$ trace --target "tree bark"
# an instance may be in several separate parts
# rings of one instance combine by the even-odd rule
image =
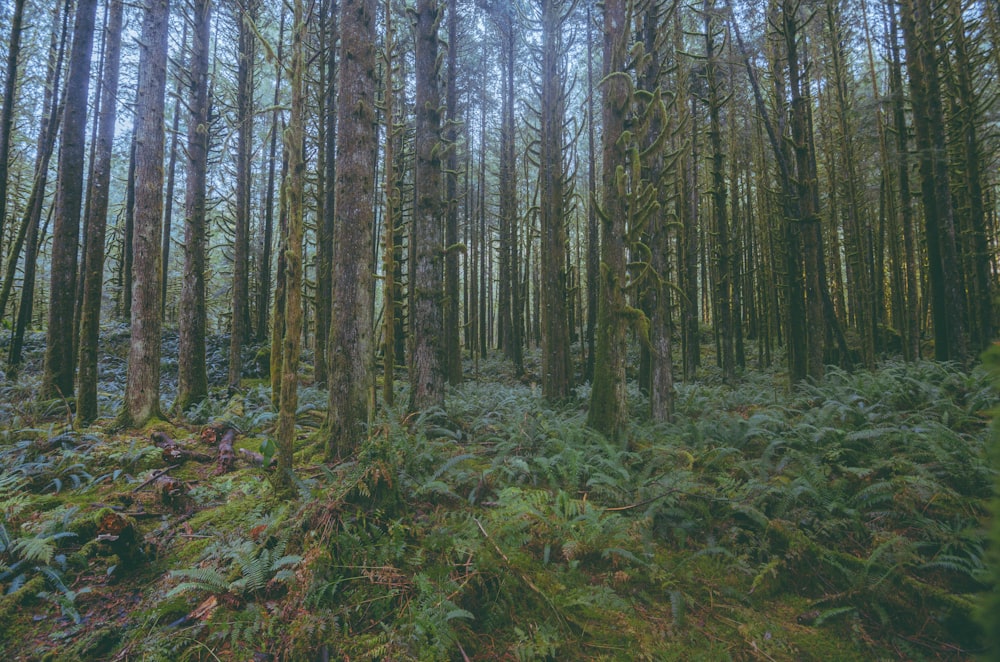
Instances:
[[[627,330],[626,303],[624,289],[626,276],[625,221],[628,212],[623,192],[627,160],[624,146],[621,141],[630,102],[630,83],[624,70],[628,43],[627,0],[606,0],[603,9],[603,32],[604,78],[602,92],[603,122],[602,146],[603,178],[602,233],[600,287],[601,294],[596,333],[595,368],[587,425],[615,441],[624,441],[628,418],[625,372]]]
[[[3,106],[0,112],[0,256],[2,256],[2,243],[6,224],[8,179],[9,175],[8,166],[10,159],[10,146],[18,73],[25,0],[15,0],[10,29],[10,35],[7,46],[7,62],[3,96]],[[0,308],[0,318],[3,312]]]
[[[541,282],[540,301],[542,360],[542,394],[547,400],[556,401],[568,398],[571,379],[570,345],[567,306],[567,236],[565,222],[566,178],[564,165],[565,73],[562,66],[565,50],[562,35],[569,8],[559,0],[540,0],[542,37],[541,54],[539,177],[541,240]]]
[[[41,393],[43,398],[73,397],[75,362],[72,350],[76,333],[74,322],[81,210],[82,205],[89,84],[97,0],[78,0],[68,71],[56,194],[50,282],[50,298],[43,379]]]
[[[460,121],[457,109],[457,58],[459,37],[457,0],[447,0],[448,12],[447,35],[446,108],[446,125],[444,141],[447,150],[445,203],[446,207],[445,221],[444,290],[444,332],[443,355],[445,375],[449,384],[456,385],[462,382],[462,364],[459,315],[460,305],[458,209],[458,186],[457,129]]]
[[[338,155],[336,166],[337,223],[335,231],[335,262],[333,284],[332,328],[330,342],[330,390],[327,420],[329,457],[345,457],[361,442],[371,411],[372,368],[371,363],[372,266],[373,199],[376,147],[375,128],[375,0],[342,0],[340,15],[341,45],[338,84],[339,103],[337,107]]]
[[[208,393],[206,342],[207,315],[205,285],[206,253],[206,201],[209,134],[209,110],[208,77],[211,16],[211,0],[195,0],[192,18],[194,29],[187,74],[188,80],[187,158],[185,199],[184,264],[179,323],[178,391],[173,410],[179,413],[203,401]]]
[[[274,479],[276,493],[287,498],[293,494],[293,459],[296,413],[298,405],[298,369],[303,323],[302,292],[302,255],[304,203],[305,163],[303,152],[306,103],[305,98],[305,53],[307,33],[306,17],[302,0],[294,0],[290,77],[292,103],[288,129],[285,134],[285,146],[289,159],[289,174],[284,190],[288,212],[287,236],[285,256],[286,292],[283,316],[285,321],[282,342],[282,364],[281,389],[277,427],[277,447],[278,471]]]
[[[102,87],[101,113],[91,183],[91,205],[86,223],[87,243],[86,268],[83,274],[84,291],[81,306],[78,380],[79,384],[76,417],[77,424],[91,423],[98,415],[97,389],[98,375],[98,345],[104,270],[105,242],[109,196],[112,149],[114,140],[121,55],[121,37],[123,21],[123,0],[110,0],[106,30],[107,34]]]
[[[411,281],[414,288],[413,333],[410,376],[411,382],[410,410],[417,411],[443,406],[445,381],[442,339],[443,330],[442,245],[441,129],[438,52],[439,9],[436,0],[418,0],[416,17],[415,72],[416,79],[415,182],[416,207],[414,211],[413,240],[415,244],[415,258]]]
[[[233,275],[228,383],[230,390],[237,390],[240,386],[242,367],[241,351],[248,336],[249,309],[247,304],[249,289],[249,235],[251,196],[251,157],[253,138],[254,89],[253,76],[255,34],[248,23],[256,19],[258,0],[242,0],[238,9],[238,54],[236,119],[237,125],[235,232],[233,250]]]
[[[953,360],[964,362],[967,357],[965,330],[965,295],[962,289],[958,263],[945,130],[936,50],[939,45],[929,0],[905,0],[900,3],[902,26],[906,48],[922,192],[935,345],[935,359],[942,361]]]
[[[147,0],[142,27],[136,118],[136,200],[133,242],[133,285],[131,315],[131,340],[126,381],[125,401],[120,422],[126,427],[141,427],[151,419],[161,416],[159,397],[160,351],[162,321],[160,307],[162,213],[163,209],[164,105],[168,36],[169,0]]]

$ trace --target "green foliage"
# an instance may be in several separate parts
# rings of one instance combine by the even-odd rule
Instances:
[[[846,373],[832,368],[826,380],[787,392],[783,376],[751,371],[729,386],[709,367],[702,382],[677,384],[675,421],[665,425],[647,421],[642,393],[630,382],[626,444],[610,442],[584,425],[588,386],[555,407],[493,357],[480,363],[491,379],[451,388],[445,409],[410,414],[401,408],[381,412],[355,455],[335,467],[309,461],[320,435],[297,449],[298,501],[278,503],[258,471],[240,471],[218,477],[192,462],[171,473],[189,484],[192,512],[163,512],[151,487],[136,490],[145,471],[163,465],[156,449],[140,438],[63,433],[43,425],[7,433],[0,452],[0,612],[15,624],[0,642],[8,648],[27,630],[37,641],[60,613],[66,639],[102,620],[114,631],[104,649],[156,659],[247,659],[256,652],[280,659],[311,659],[321,653],[353,659],[833,659],[928,658],[982,647],[983,635],[970,617],[977,599],[989,632],[995,613],[995,548],[987,544],[988,504],[994,485],[984,413],[998,401],[985,370],[933,363],[888,363],[873,372]],[[148,562],[123,571],[116,557],[102,558],[94,539],[99,505],[154,515],[135,519],[152,551]],[[250,444],[266,438],[274,413],[266,387],[233,396],[214,394],[197,416],[237,423]],[[325,392],[303,388],[297,420],[300,429],[316,428],[325,406]],[[115,622],[111,609],[133,613],[127,627]],[[139,605],[115,603],[118,595],[134,595]]]

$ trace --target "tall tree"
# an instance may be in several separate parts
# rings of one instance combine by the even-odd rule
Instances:
[[[303,321],[302,292],[302,256],[305,162],[303,154],[306,103],[305,96],[305,41],[307,37],[307,20],[303,0],[294,0],[290,76],[292,102],[288,129],[285,134],[285,147],[289,161],[289,174],[283,190],[288,211],[287,236],[285,258],[286,284],[284,336],[282,340],[282,368],[280,401],[277,427],[278,471],[275,483],[277,493],[290,497],[293,490],[293,448],[298,397],[298,369]]]
[[[205,287],[206,249],[206,200],[209,133],[209,109],[208,76],[211,15],[211,0],[195,0],[191,19],[193,24],[193,36],[186,75],[188,92],[186,193],[185,197],[184,262],[179,325],[178,391],[174,406],[175,411],[179,413],[201,402],[208,395],[208,387],[205,337],[207,321]]]
[[[256,308],[256,339],[259,343],[267,338],[272,284],[272,255],[275,182],[280,111],[279,106],[282,77],[282,53],[285,29],[285,13],[282,11],[279,26],[274,91],[271,114],[269,153],[267,164],[267,178],[263,207],[264,221],[260,251],[260,264]],[[327,180],[326,191],[332,191],[332,175]],[[332,168],[333,159],[329,158],[326,163]],[[332,213],[332,204],[328,203],[327,209]]]
[[[97,0],[80,0],[77,6],[69,64],[58,171],[52,250],[50,297],[42,391],[42,397],[72,397],[74,389],[75,360],[72,351],[75,336],[74,319],[81,211],[83,192],[88,96]]]
[[[953,197],[961,203],[958,217],[962,222],[956,229],[963,238],[967,289],[969,298],[968,329],[975,351],[982,351],[992,342],[994,333],[994,308],[986,212],[987,204],[984,193],[983,152],[980,136],[980,126],[983,121],[983,104],[975,81],[982,70],[977,63],[985,56],[977,54],[967,29],[962,0],[950,0],[945,11],[947,17],[945,38],[950,45],[953,58],[951,69],[952,111],[949,116],[954,129],[955,142],[961,146],[958,175],[952,182],[960,184]]]
[[[25,0],[15,0],[7,49],[6,75],[2,101],[3,105],[0,111],[0,248],[2,248],[7,211],[8,169],[10,158],[10,147],[18,73]]]
[[[631,80],[625,69],[630,21],[630,0],[605,0],[603,8],[603,36],[604,76],[602,86],[603,131],[602,135],[603,201],[600,212],[602,229],[600,290],[601,294],[596,333],[594,378],[587,424],[612,439],[620,440],[624,438],[627,421],[627,406],[625,373],[628,314],[624,288],[626,284],[626,220],[628,213],[625,189],[628,163],[625,144],[622,139],[631,102]]]
[[[500,36],[503,69],[502,80],[499,180],[499,204],[498,289],[496,333],[498,343],[507,358],[512,361],[516,375],[523,373],[523,312],[521,294],[518,241],[517,168],[516,156],[515,95],[515,77],[517,50],[517,33],[515,7],[503,2],[491,4],[491,11]]]
[[[375,114],[376,67],[375,60],[375,0],[342,0],[340,12],[340,61],[338,81],[337,127],[339,148],[335,175],[337,223],[335,227],[332,324],[330,343],[330,383],[327,427],[329,436],[328,455],[343,456],[351,452],[360,441],[371,412],[372,369],[371,364],[371,318],[373,307],[372,276],[372,236],[374,221],[373,198],[376,149]]]
[[[83,273],[83,298],[81,304],[77,411],[76,418],[78,423],[85,424],[94,420],[98,414],[97,392],[98,372],[98,342],[103,285],[106,230],[111,168],[111,159],[117,113],[116,103],[119,81],[123,16],[123,0],[110,0],[106,28],[106,44],[101,91],[101,109],[93,169],[90,179],[91,203],[85,223],[85,231],[87,235],[85,266]]]
[[[317,257],[316,297],[315,381],[317,385],[326,385],[328,380],[328,356],[327,345],[329,341],[333,259],[333,239],[335,220],[334,168],[336,141],[336,100],[335,87],[337,26],[335,4],[332,0],[326,0],[323,6],[325,19],[322,23],[320,39],[321,68],[320,73],[322,83],[318,107],[317,184]]]
[[[588,187],[587,206],[587,243],[586,272],[587,292],[585,340],[586,344],[586,363],[584,372],[587,379],[593,379],[597,315],[599,304],[600,242],[600,225],[598,221],[597,155],[594,105],[597,93],[594,83],[593,60],[593,19],[591,6],[588,2],[586,14],[587,32],[586,36],[587,50],[587,94],[586,103],[587,125],[587,152],[589,156],[587,166],[587,183]]]
[[[36,269],[35,256],[38,252],[40,224],[51,157],[53,153],[60,119],[60,91],[70,9],[70,0],[66,0],[63,4],[56,4],[52,10],[52,26],[50,35],[49,58],[43,95],[42,112],[38,133],[35,166],[31,189],[22,219],[9,254],[0,295],[0,314],[6,311],[22,250],[25,256],[20,301],[9,349],[8,376],[14,377],[21,362],[24,335],[30,322],[34,296],[34,284]]]
[[[230,389],[239,389],[242,367],[241,351],[248,335],[249,308],[248,304],[249,284],[249,230],[250,222],[254,94],[255,23],[260,0],[241,0],[238,9],[238,50],[236,114],[237,132],[235,214],[234,233],[232,307],[228,383]]]
[[[161,258],[160,254],[163,211],[164,157],[164,108],[168,46],[169,0],[147,0],[142,24],[136,114],[136,179],[135,222],[133,236],[133,288],[131,312],[131,341],[128,359],[124,408],[120,417],[121,425],[132,427],[144,426],[150,419],[160,416],[159,387],[162,319],[160,301]]]
[[[707,100],[709,119],[708,140],[711,151],[711,191],[713,222],[712,232],[714,236],[713,302],[715,313],[713,319],[718,345],[721,349],[718,358],[724,380],[730,382],[735,379],[734,324],[732,304],[733,294],[732,262],[733,258],[730,240],[730,222],[727,206],[727,186],[724,164],[725,156],[723,152],[721,110],[726,100],[720,73],[717,38],[719,34],[719,26],[713,0],[705,0],[703,9],[705,26],[705,75],[708,95]]]
[[[412,285],[414,289],[413,336],[410,377],[411,383],[410,409],[416,411],[444,405],[444,371],[442,338],[443,326],[442,249],[441,128],[438,50],[439,6],[437,0],[418,0],[416,15],[415,71],[416,83],[415,172],[414,176],[416,204],[414,215],[412,239],[415,245],[415,261],[413,265]]]
[[[539,179],[541,238],[541,289],[542,393],[548,400],[559,400],[568,397],[571,382],[570,339],[567,305],[567,245],[566,212],[567,185],[565,167],[564,127],[566,123],[565,57],[564,26],[575,4],[558,0],[540,0],[542,37],[541,48]]]
[[[383,57],[385,74],[384,79],[383,106],[385,129],[383,190],[385,199],[384,221],[383,284],[384,311],[383,316],[383,399],[386,406],[391,406],[394,402],[395,345],[397,284],[396,277],[396,225],[401,219],[401,202],[396,170],[395,147],[398,132],[395,119],[395,98],[394,53],[396,46],[390,0],[386,0],[384,5],[385,17],[385,30]]]
[[[905,42],[922,195],[936,360],[964,361],[967,357],[965,330],[965,294],[961,286],[952,203],[940,75],[937,51],[940,42],[930,0],[903,0],[900,4],[901,24]]]
[[[447,35],[446,110],[446,126],[444,139],[447,147],[447,161],[445,170],[446,188],[445,242],[446,250],[444,260],[444,329],[443,358],[447,381],[454,385],[462,382],[462,362],[460,344],[459,246],[458,225],[458,166],[457,143],[459,126],[457,77],[458,71],[458,0],[447,0],[448,8]]]
[[[889,20],[888,42],[890,51],[889,83],[892,112],[892,124],[895,136],[893,157],[897,165],[896,174],[900,226],[902,230],[905,273],[905,311],[901,330],[903,338],[903,355],[906,360],[914,361],[920,358],[919,305],[917,243],[914,233],[913,210],[910,182],[910,156],[903,81],[896,8],[890,3],[887,9]]]

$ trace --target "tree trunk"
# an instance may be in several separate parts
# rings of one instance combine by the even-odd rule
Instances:
[[[26,255],[34,255],[37,250],[37,238],[51,157],[53,152],[60,119],[60,82],[68,28],[69,0],[65,1],[66,6],[56,5],[52,12],[52,24],[49,48],[50,53],[43,96],[41,119],[38,134],[36,157],[32,187],[18,231],[9,254],[0,295],[0,318],[5,314],[16,275],[18,261],[23,247]],[[24,330],[16,327],[12,338],[9,357],[10,372],[15,372],[21,360],[20,351]],[[21,298],[31,302],[33,285],[27,288],[28,281],[33,282],[35,267],[33,260],[26,258]],[[18,315],[24,308],[23,303],[18,309]]]
[[[390,0],[385,1],[385,36],[383,52],[385,75],[383,102],[385,116],[384,177],[383,181],[385,201],[384,221],[383,286],[383,399],[385,406],[390,407],[394,402],[396,307],[396,225],[401,219],[400,207],[401,197],[397,180],[395,147],[397,135],[395,119],[395,99],[394,52],[396,46]]]
[[[173,208],[176,179],[176,165],[178,153],[179,129],[180,124],[182,81],[183,72],[175,71],[176,85],[174,92],[174,102],[166,178],[165,208],[164,215],[162,246],[161,250],[162,256],[161,313],[166,320],[166,298],[167,298],[171,240],[173,221]],[[187,46],[188,21],[184,20],[181,43],[181,49],[184,50]]]
[[[416,207],[414,211],[413,237],[416,259],[413,265],[412,284],[414,288],[413,333],[410,376],[411,382],[410,410],[417,411],[444,406],[444,370],[442,341],[443,323],[442,255],[441,142],[440,92],[438,82],[438,8],[436,0],[418,0],[416,19],[415,71],[416,81],[415,183]]]
[[[81,306],[78,384],[79,388],[76,416],[77,424],[88,424],[98,416],[97,386],[98,378],[98,346],[104,270],[105,244],[112,150],[114,140],[120,67],[123,0],[110,0],[106,30],[107,37],[103,71],[101,111],[94,163],[91,178],[91,204],[86,222],[87,248],[83,278],[84,291]]]
[[[82,205],[89,84],[97,0],[78,0],[68,71],[58,172],[52,249],[50,298],[43,379],[41,393],[43,398],[73,397],[75,362],[72,350],[76,333],[74,321],[81,209]]]
[[[604,55],[602,159],[603,165],[603,203],[601,212],[602,230],[600,288],[601,294],[596,333],[595,368],[587,425],[615,441],[624,440],[628,417],[625,374],[627,327],[627,309],[624,290],[626,277],[625,222],[628,212],[623,193],[627,162],[625,148],[621,140],[630,103],[630,83],[624,70],[628,43],[629,27],[626,22],[628,0],[606,0],[603,7]]]
[[[256,327],[256,340],[261,343],[267,338],[269,321],[270,297],[272,286],[272,261],[275,180],[280,111],[278,107],[280,96],[283,66],[275,66],[275,81],[272,105],[267,181],[263,213],[264,219],[256,309],[257,313]],[[285,13],[281,12],[277,49],[277,61],[281,63],[285,28]],[[332,188],[332,175],[326,178],[328,192]],[[332,168],[332,157],[326,161]],[[327,208],[332,214],[332,203]]]
[[[304,203],[305,163],[303,153],[306,103],[305,94],[305,55],[307,32],[303,0],[295,0],[293,17],[290,79],[292,103],[288,130],[285,134],[285,148],[289,157],[289,176],[284,188],[288,213],[287,236],[285,257],[286,285],[284,335],[282,341],[282,368],[280,402],[277,426],[278,472],[275,477],[275,492],[287,498],[293,495],[293,459],[296,413],[298,402],[298,368],[303,322],[302,293],[302,254]]]
[[[559,0],[541,0],[542,45],[541,54],[539,177],[541,240],[541,278],[540,305],[542,357],[542,394],[547,400],[556,401],[568,398],[571,379],[570,345],[567,309],[567,239],[565,219],[566,179],[564,168],[565,82],[566,76],[562,66],[565,50],[562,35],[569,8]]]
[[[334,177],[332,163],[335,159],[336,103],[335,89],[337,24],[332,0],[326,0],[330,6],[324,13],[328,18],[323,28],[322,61],[321,71],[324,80],[319,111],[319,135],[317,176],[323,185],[319,187],[317,203],[317,250],[315,383],[324,386],[328,383],[328,345],[331,323],[333,252],[333,241],[335,212]]]
[[[233,275],[228,383],[231,391],[240,388],[242,365],[241,350],[248,336],[247,324],[249,317],[248,298],[249,230],[250,220],[253,129],[254,94],[253,70],[256,38],[248,22],[255,20],[259,0],[242,0],[238,15],[239,22],[236,117],[237,126],[235,230],[233,252]]]
[[[2,257],[2,244],[6,224],[8,179],[9,175],[8,166],[10,159],[10,144],[17,82],[25,0],[15,0],[10,29],[10,35],[7,46],[7,62],[3,96],[3,106],[0,112],[0,257]],[[0,308],[0,318],[3,312]]]
[[[719,78],[715,39],[718,29],[714,19],[715,4],[710,0],[705,1],[706,82],[708,90],[707,102],[709,114],[708,138],[711,149],[713,220],[715,263],[714,276],[714,306],[717,314],[714,325],[721,351],[718,360],[725,381],[731,383],[735,378],[734,335],[732,308],[732,259],[729,235],[729,221],[727,209],[727,194],[722,143],[721,107],[723,103],[723,95]]]
[[[161,416],[159,398],[160,352],[162,319],[160,313],[161,245],[163,209],[164,103],[168,41],[169,0],[148,0],[142,25],[136,117],[136,201],[133,249],[134,261],[131,319],[131,340],[126,381],[125,401],[120,422],[126,427],[142,427],[152,418]]]
[[[891,3],[886,10],[889,16],[889,39],[891,58],[889,81],[892,104],[893,126],[895,133],[895,146],[894,161],[898,164],[896,172],[898,187],[900,218],[904,248],[905,280],[905,313],[901,331],[903,338],[903,352],[905,360],[914,361],[920,358],[920,327],[916,240],[914,236],[913,212],[910,179],[908,132],[905,116],[905,103],[896,9]]]
[[[456,385],[462,382],[462,364],[459,315],[460,307],[458,210],[458,185],[457,130],[460,120],[457,113],[457,58],[459,37],[457,0],[448,0],[446,96],[446,127],[444,141],[447,151],[445,202],[446,206],[444,271],[444,340],[442,356],[446,378],[449,384]]]
[[[338,86],[337,126],[339,151],[336,166],[337,225],[335,231],[335,251],[333,287],[332,329],[330,341],[330,388],[327,426],[329,434],[328,456],[345,457],[360,443],[371,412],[372,369],[371,365],[372,264],[373,200],[376,147],[375,132],[375,21],[376,9],[374,0],[342,0],[340,15],[341,44]]]
[[[595,342],[596,325],[599,306],[600,258],[600,228],[597,211],[598,203],[597,178],[596,174],[597,162],[596,153],[594,100],[596,96],[594,84],[593,61],[594,60],[592,30],[593,23],[591,5],[587,4],[587,79],[588,93],[586,107],[588,131],[588,157],[587,241],[586,278],[587,285],[586,350],[586,364],[584,372],[586,378],[592,380],[594,372]]]
[[[211,0],[195,0],[193,20],[194,30],[187,73],[188,83],[187,159],[185,205],[185,253],[179,322],[180,330],[178,368],[178,391],[174,409],[178,414],[204,400],[208,393],[206,350],[206,329],[207,321],[205,283],[206,255],[206,201],[209,134],[209,111],[208,78],[211,13]]]
[[[947,148],[936,50],[939,45],[929,0],[905,0],[900,3],[902,25],[906,47],[922,192],[935,344],[935,359],[942,361],[953,360],[964,362],[967,357],[965,330],[965,297],[961,285],[958,263],[947,154]]]

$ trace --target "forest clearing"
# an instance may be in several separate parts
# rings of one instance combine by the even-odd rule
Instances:
[[[984,0],[0,0],[0,651],[17,660],[935,660],[1000,659],[1000,535],[994,415],[1000,369],[1000,3]]]

